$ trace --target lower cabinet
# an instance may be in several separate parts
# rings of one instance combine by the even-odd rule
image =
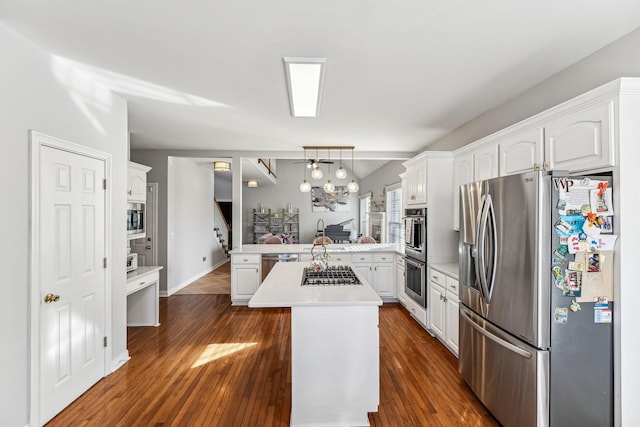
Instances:
[[[458,281],[454,278],[446,275],[436,270],[429,268],[429,290],[428,294],[429,316],[429,322],[428,329],[452,351],[458,357],[458,340],[459,336],[458,323],[458,310],[459,306],[458,291]]]
[[[406,307],[406,295],[404,290],[405,282],[405,261],[403,256],[398,254],[396,257],[396,278],[395,282],[396,286],[396,296],[402,305]]]
[[[159,285],[160,281],[159,272],[163,267],[159,266],[142,266],[135,270],[127,273],[127,284],[126,288],[127,300],[127,326],[159,326]]]
[[[231,297],[233,305],[246,305],[258,288],[261,282],[261,256],[258,254],[237,254],[231,256],[231,287],[232,293]]]
[[[395,297],[396,270],[395,253],[360,253],[352,256],[352,261],[355,269],[361,273],[365,279],[373,288],[382,299],[386,297],[391,298]]]

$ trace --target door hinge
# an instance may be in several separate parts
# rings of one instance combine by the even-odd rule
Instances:
[[[105,258],[107,257],[103,258],[103,268],[105,268],[106,270],[107,266],[107,258]]]
[[[103,179],[103,189],[106,190],[107,188],[107,179]]]
[[[106,349],[107,345],[107,337],[105,337],[107,336],[103,337],[103,347],[105,347]]]

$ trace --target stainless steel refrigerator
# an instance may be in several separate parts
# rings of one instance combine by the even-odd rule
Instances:
[[[569,307],[573,299],[557,286],[555,274],[565,272],[554,267],[556,262],[563,263],[557,251],[560,244],[556,227],[559,215],[558,193],[553,184],[555,178],[544,172],[531,172],[462,185],[460,191],[460,315],[459,370],[465,381],[498,421],[505,426],[605,426],[613,424],[613,354],[611,323],[594,323],[594,303],[580,303],[580,309],[559,320],[555,309]],[[611,183],[611,176],[593,177]]]

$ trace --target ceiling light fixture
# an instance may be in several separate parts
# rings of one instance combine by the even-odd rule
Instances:
[[[347,177],[347,173],[345,169],[343,168],[342,163],[342,150],[341,148],[339,152],[340,156],[340,165],[335,174],[337,179],[344,179]]]
[[[326,58],[314,58],[284,57],[285,72],[287,83],[291,115],[294,117],[318,117],[324,80],[324,74]]]
[[[249,180],[247,183],[247,187],[252,188],[257,188],[258,186],[258,181],[256,180]]]
[[[351,147],[351,165],[352,181],[347,184],[347,188],[348,192],[353,193],[358,192],[359,190],[359,185],[355,182],[354,177],[353,159],[354,157],[354,147]]]
[[[231,165],[229,162],[221,161],[215,161],[213,165],[214,169],[214,171],[221,172],[229,172],[231,169]]]
[[[335,185],[332,183],[330,178],[331,174],[331,169],[330,148],[328,151],[328,177],[329,177],[327,181],[323,186],[324,191],[331,194],[335,192]]]
[[[322,171],[319,167],[318,149],[316,147],[316,158],[312,164],[313,170],[311,174],[312,179],[317,180],[322,179],[323,175]]]
[[[307,181],[307,172],[306,170],[309,165],[306,161],[306,149],[304,152],[304,157],[305,163],[307,163],[307,167],[304,168],[304,179],[302,183],[300,184],[299,188],[301,192],[305,193],[310,192],[311,188],[311,184]]]

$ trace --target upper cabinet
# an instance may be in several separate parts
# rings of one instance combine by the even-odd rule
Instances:
[[[425,157],[420,156],[404,163],[406,170],[406,206],[419,205],[423,205],[427,203],[427,190],[426,186],[427,182],[426,171],[427,163]]]
[[[495,143],[486,143],[476,148],[473,152],[473,171],[474,181],[477,181],[489,179],[497,177],[499,172],[498,165],[498,145]]]
[[[152,169],[150,167],[139,164],[133,162],[129,162],[128,167],[127,192],[127,200],[130,202],[146,202],[146,184],[147,180],[146,173]]]
[[[537,128],[514,133],[499,141],[499,175],[503,176],[516,174],[543,168],[544,150],[544,132],[543,128]]]
[[[546,169],[553,170],[566,170],[571,172],[610,166],[615,165],[613,144],[615,140],[612,134],[614,127],[611,122],[614,114],[615,104],[612,100],[586,109],[576,111],[553,121],[546,126],[544,132],[544,146]]]

